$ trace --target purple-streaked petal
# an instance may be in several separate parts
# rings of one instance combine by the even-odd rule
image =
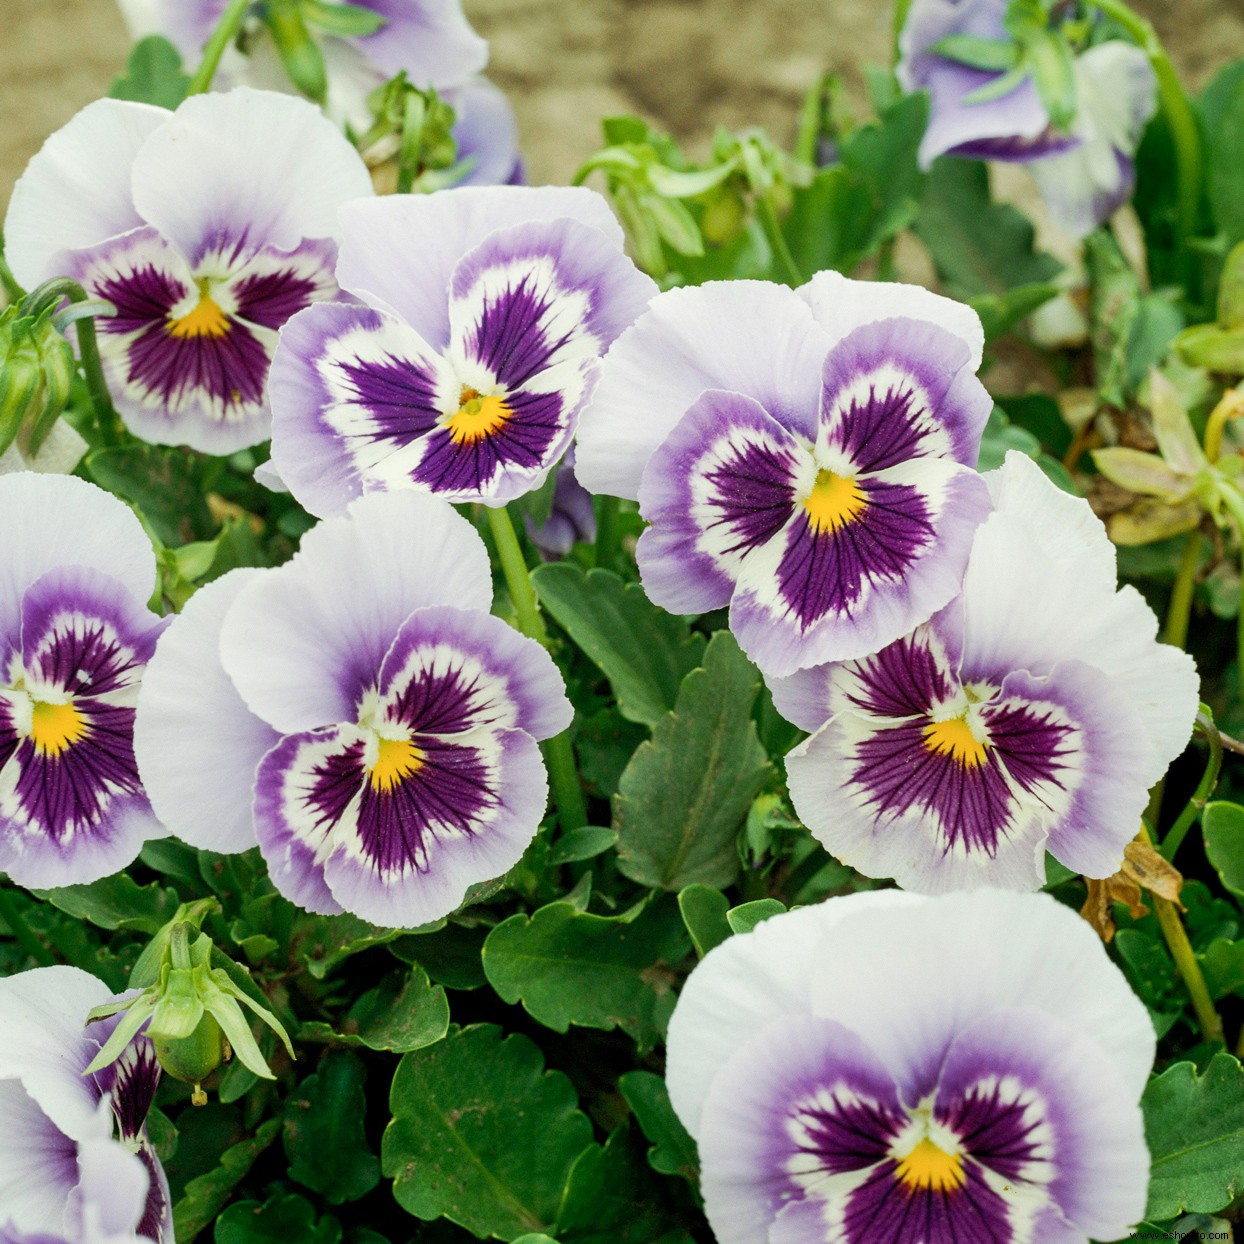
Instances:
[[[797,492],[811,469],[809,452],[755,400],[737,393],[709,390],[698,399],[648,461],[639,488],[641,512],[651,525],[640,537],[637,555],[645,591],[654,602],[675,613],[704,612],[727,605],[749,554],[763,548],[788,525],[795,511]]]
[[[301,98],[242,87],[226,93],[193,95],[148,139],[133,162],[133,194],[138,212],[195,265],[211,254],[248,255],[266,246],[293,249],[305,239],[335,237],[338,207],[350,200],[372,195],[370,176],[356,150],[318,108]]]
[[[814,948],[816,969],[809,977],[813,1012],[852,1027],[893,1073],[904,1101],[913,1107],[935,1090],[951,1042],[976,1019],[1010,1007],[1034,1008],[1061,1020],[1099,1048],[1121,1076],[1130,1100],[1138,1102],[1152,1066],[1156,1038],[1145,1008],[1112,963],[1095,931],[1074,912],[1047,895],[1022,895],[984,890],[971,894],[958,894],[887,910],[859,910],[833,927]],[[877,990],[877,980],[885,977],[886,989]]]
[[[934,1116],[962,1137],[970,1158],[1001,1178],[1016,1212],[1029,1192],[1052,1200],[1063,1216],[1087,1237],[1118,1240],[1144,1215],[1150,1163],[1138,1100],[1105,1051],[1077,1031],[1074,1021],[1025,1008],[1001,1009],[965,1027],[949,1048],[938,1086]],[[1036,1244],[1044,1244],[1045,1236],[1033,1236]]]
[[[309,238],[291,249],[267,247],[257,253],[241,268],[232,272],[225,287],[232,300],[235,314],[239,319],[273,330],[279,330],[288,319],[314,302],[333,298],[339,293],[334,274],[337,247],[331,240]]]
[[[596,535],[596,517],[593,499],[578,481],[573,469],[573,445],[558,467],[551,512],[543,524],[537,525],[530,515],[525,515],[525,524],[528,536],[546,559],[554,560],[566,556],[576,542],[594,542]]]
[[[827,510],[801,504],[785,530],[746,560],[731,605],[730,625],[745,652],[768,674],[783,676],[810,665],[855,658],[880,649],[928,619],[958,592],[976,528],[989,511],[988,492],[978,475],[945,459],[924,459],[901,464],[876,475],[851,478],[829,474]]]
[[[293,318],[284,329],[271,367],[269,391],[273,414],[272,463],[295,497],[313,513],[324,516],[342,513],[351,501],[361,495],[381,464],[401,451],[407,479],[427,450],[429,434],[438,428],[443,412],[457,409],[462,387],[448,366],[416,332],[395,316],[367,308],[334,304],[315,306]],[[391,467],[389,479],[400,478]]]
[[[342,244],[336,273],[341,286],[370,304],[397,313],[436,349],[445,349],[450,343],[449,308],[445,297],[458,262],[496,230],[523,223],[568,218],[599,229],[621,250],[624,236],[604,197],[586,188],[491,186],[473,186],[439,191],[431,195],[389,196],[353,202],[341,210]]]
[[[764,282],[730,280],[663,292],[609,350],[596,394],[584,416],[578,438],[577,459],[580,478],[590,491],[637,499],[643,470],[652,455],[700,395],[708,389],[726,389],[754,399],[785,428],[815,441],[820,371],[830,342],[802,298],[789,289]]]
[[[471,27],[459,0],[361,0],[363,6],[385,18],[386,24],[377,32],[353,41],[388,78],[405,70],[412,83],[420,87],[446,88],[456,86],[483,70],[488,58],[488,44]]]
[[[885,912],[929,901],[918,896],[892,890],[855,894],[795,910],[777,919],[764,921],[748,934],[731,937],[712,950],[686,981],[670,1024],[667,1045],[667,1084],[673,1108],[696,1140],[703,1138],[703,1105],[715,1077],[741,1047],[781,1017],[811,1013],[811,980],[819,969],[818,946],[842,921],[874,907]],[[849,1016],[839,1020],[850,1025]]]
[[[0,1132],[0,1240],[6,1221],[22,1231],[21,1244],[31,1244],[24,1232],[61,1232],[68,1203],[78,1182],[78,1145],[52,1122],[17,1079],[0,1079],[0,1109],[6,1122]],[[109,1120],[102,1111],[96,1116],[105,1129]],[[51,1244],[61,1244],[54,1234]],[[40,1238],[32,1244],[43,1244]]]
[[[17,647],[21,600],[31,584],[53,569],[69,563],[95,567],[118,580],[127,594],[143,602],[151,596],[156,582],[156,563],[150,540],[128,506],[95,485],[69,476],[20,473],[0,477],[0,571],[0,658]]]
[[[222,853],[245,850],[255,844],[251,792],[260,760],[278,742],[278,733],[248,710],[221,664],[220,637],[225,616],[244,586],[264,575],[259,569],[235,570],[197,591],[163,636],[145,672],[137,706],[134,730],[135,755],[141,778],[156,813],[168,830],[192,845]]]
[[[246,585],[224,619],[221,642],[222,663],[249,708],[281,733],[291,734],[355,719],[361,697],[374,683],[385,655],[405,620],[417,609],[442,604],[487,612],[492,604],[491,572],[485,547],[475,530],[443,500],[411,492],[369,495],[353,503],[345,515],[322,522],[304,536],[294,560]]]
[[[706,1214],[720,1244],[748,1244],[769,1238],[767,1229],[787,1202],[821,1201],[828,1222],[838,1219],[837,1228],[818,1238],[855,1242],[876,1238],[861,1235],[849,1211],[852,1194],[885,1159],[907,1122],[891,1075],[854,1032],[841,1024],[811,1016],[783,1017],[742,1047],[716,1076],[705,1103],[699,1149]]]
[[[971,307],[916,285],[868,280],[854,280],[830,269],[818,273],[796,292],[810,305],[814,317],[835,344],[859,327],[879,321],[899,318],[932,322],[960,339],[968,346],[970,355],[967,367],[973,374],[981,365],[985,334],[979,316]]]
[[[541,740],[567,729],[573,716],[560,672],[545,649],[496,617],[448,605],[417,610],[403,625],[385,657],[378,681],[377,719],[422,734],[455,735],[481,728],[492,730],[521,730]]]
[[[135,156],[152,133],[171,118],[167,110],[133,102],[107,99],[92,102],[46,141],[13,189],[3,228],[6,259],[19,283],[30,290],[47,278],[64,274],[60,252],[91,245],[144,224],[131,194],[130,172]]]
[[[992,398],[968,368],[972,351],[963,339],[928,321],[897,318],[870,323],[851,332],[833,347],[824,363],[820,431],[827,444],[847,458],[856,472],[878,472],[918,457],[949,457],[970,468],[976,465],[982,432],[993,407]]]
[[[520,184],[522,168],[517,121],[506,94],[486,78],[477,77],[463,86],[445,93],[444,98],[456,110],[453,134],[457,147],[457,160],[470,162],[468,170],[459,182],[459,186]]]

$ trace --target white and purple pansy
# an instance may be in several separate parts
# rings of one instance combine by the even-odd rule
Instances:
[[[1044,883],[1044,852],[1087,877],[1104,877],[1116,872],[1146,804],[1147,793],[1190,738],[1198,702],[1198,679],[1191,657],[1156,640],[1157,619],[1134,587],[1117,588],[1114,549],[1085,502],[1058,490],[1031,460],[1012,451],[1003,467],[984,476],[997,508],[977,533],[960,596],[930,622],[873,655],[769,681],[779,713],[814,734],[786,758],[792,802],[802,819],[832,854],[871,876],[893,877],[906,888],[931,893],[982,886],[1033,889]]]
[[[146,839],[163,836],[138,777],[132,746],[134,707],[141,677],[165,622],[146,608],[157,579],[151,543],[130,509],[95,486],[68,476],[17,473],[0,479],[0,669],[0,867],[22,886],[52,887],[89,882],[113,873],[134,859]]]
[[[115,1018],[85,1026],[90,1010],[112,998],[106,985],[76,967],[39,968],[0,980],[0,1105],[6,1125],[0,1131],[0,1244],[173,1244],[170,1189],[146,1132],[145,1121],[161,1072],[151,1043],[145,1036],[137,1036],[110,1067],[88,1075],[84,1073],[119,1021]]]
[[[585,189],[506,186],[455,189],[422,196],[393,196],[353,204],[342,210],[343,240],[336,276],[364,305],[319,305],[296,316],[282,332],[271,375],[274,467],[296,498],[317,516],[336,514],[363,492],[418,489],[455,501],[501,505],[539,486],[569,445],[607,347],[645,308],[656,287],[622,252],[623,236],[603,197]]]
[[[589,490],[637,499],[650,526],[639,541],[638,558],[644,588],[654,602],[676,613],[697,613],[730,605],[730,625],[744,650],[766,672],[780,676],[821,661],[849,659],[882,648],[945,605],[957,591],[974,531],[990,509],[987,490],[973,469],[992,402],[976,375],[984,340],[980,322],[972,310],[913,286],[852,281],[827,271],[797,291],[755,281],[721,282],[663,293],[611,349],[577,440],[576,474]]]
[[[1028,164],[1056,223],[1074,237],[1082,237],[1109,217],[1130,195],[1134,181],[1134,155],[1144,128],[1156,109],[1156,77],[1143,50],[1116,39],[1092,46],[1074,59],[1076,117],[1067,129],[1054,125],[1031,76],[1018,77],[1010,89],[995,95],[991,90],[1003,77],[1003,72],[976,68],[939,54],[933,47],[945,38],[964,35],[991,40],[1009,40],[1005,24],[1008,0],[913,0],[900,39],[900,59],[895,70],[905,91],[929,90],[931,116],[919,150],[920,164],[927,169],[940,154]]]
[[[238,852],[258,841],[276,888],[306,909],[328,914],[346,910],[385,927],[411,927],[443,917],[460,905],[469,886],[500,876],[516,863],[537,831],[547,800],[547,780],[537,742],[568,727],[572,714],[561,677],[545,650],[490,614],[493,587],[486,549],[472,526],[438,498],[409,492],[364,497],[305,535],[297,557],[278,570],[233,572],[198,592],[169,629],[148,672],[138,710],[135,752],[153,801],[170,830],[196,846]]]
[[[191,97],[174,112],[119,100],[97,100],[49,139],[14,188],[4,228],[8,260],[18,280],[29,288],[53,276],[72,276],[93,296],[115,304],[116,315],[98,320],[100,347],[111,392],[129,429],[146,440],[224,454],[268,439],[270,419],[264,389],[278,330],[294,312],[339,293],[333,274],[338,206],[372,192],[369,174],[357,152],[315,106],[290,96],[242,88],[223,94]]]
[[[1120,1238],[1143,1215],[1150,1167],[1139,1101],[1153,1061],[1156,1041],[1149,1018],[1089,925],[1048,896],[986,892],[929,899],[890,891],[839,898],[775,917],[711,950],[685,984],[669,1026],[667,1080],[672,1105],[698,1145],[706,1213],[720,1244],[1077,1244]]]

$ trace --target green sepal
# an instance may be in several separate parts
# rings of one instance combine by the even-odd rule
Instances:
[[[339,37],[360,38],[375,34],[388,24],[388,19],[370,9],[350,3],[330,3],[325,0],[303,0],[302,11],[306,22],[325,32]]]
[[[107,1041],[84,1071],[82,1075],[89,1075],[109,1065],[121,1056],[123,1052],[155,1010],[155,999],[141,994],[130,1006]]]
[[[927,51],[949,60],[985,71],[1003,72],[1015,68],[1020,58],[1020,50],[1013,41],[1004,39],[990,39],[964,34],[953,34],[943,38],[930,46]]]
[[[308,29],[301,6],[294,0],[272,0],[267,12],[266,21],[284,68],[291,81],[297,89],[314,101],[323,104],[327,97],[327,71],[322,51]]]

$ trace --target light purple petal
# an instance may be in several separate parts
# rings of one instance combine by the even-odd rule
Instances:
[[[163,636],[145,672],[137,707],[134,731],[135,754],[142,781],[157,815],[170,832],[197,847],[223,853],[245,850],[255,844],[250,795],[260,760],[279,741],[276,732],[248,710],[221,664],[220,638],[225,616],[243,588],[263,575],[261,570],[235,570],[197,591]]]
[[[488,61],[488,44],[471,27],[459,0],[361,0],[362,5],[385,18],[387,23],[377,32],[353,41],[388,78],[405,70],[412,83],[420,88],[433,87],[438,89],[457,86],[482,70]]]
[[[444,97],[456,109],[453,136],[457,145],[458,161],[471,161],[469,170],[458,184],[462,186],[516,184],[521,181],[521,159],[517,121],[506,94],[485,78],[477,77],[460,88],[447,92]]]
[[[354,502],[343,517],[326,520],[306,534],[294,560],[246,585],[226,616],[221,639],[222,664],[250,709],[283,734],[355,720],[361,695],[374,684],[385,655],[403,623],[417,609],[444,603],[486,612],[492,604],[491,574],[485,545],[469,523],[438,498],[409,492],[371,495]]]
[[[652,455],[704,390],[728,390],[755,399],[778,423],[810,440],[815,440],[820,372],[829,343],[803,299],[786,288],[763,282],[730,281],[668,291],[655,298],[646,313],[610,348],[594,399],[583,417],[577,444],[578,475],[591,492],[637,498],[644,468]]]
[[[2,1225],[9,1222],[23,1232],[21,1244],[28,1244],[24,1232],[60,1233],[69,1200],[78,1181],[77,1144],[53,1123],[17,1079],[0,1079],[0,1107],[6,1124],[0,1133],[0,1239],[4,1239]],[[101,1125],[107,1127],[107,1117],[101,1112],[98,1116]],[[52,1244],[60,1244],[54,1235]]]

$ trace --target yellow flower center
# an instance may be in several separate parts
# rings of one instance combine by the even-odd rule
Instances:
[[[409,739],[379,739],[377,759],[368,772],[372,788],[382,793],[389,793],[404,780],[421,768],[424,762],[423,754]]]
[[[474,444],[501,429],[512,416],[513,412],[501,397],[496,395],[481,395],[475,389],[464,386],[461,391],[458,410],[449,416],[445,424],[455,444]]]
[[[868,505],[864,495],[853,477],[838,475],[831,471],[822,469],[818,473],[812,489],[803,502],[811,527],[815,533],[832,532],[857,519]]]
[[[168,326],[169,335],[181,339],[202,337],[217,338],[225,336],[229,329],[229,319],[220,307],[210,296],[210,279],[202,278],[197,282],[200,294],[200,301],[190,312],[178,318],[171,319]]]
[[[45,756],[57,757],[75,743],[84,738],[88,731],[87,721],[72,703],[57,704],[35,701],[32,708],[31,737],[38,752]]]
[[[947,1153],[926,1137],[919,1142],[912,1151],[899,1161],[895,1173],[899,1181],[911,1192],[920,1191],[953,1192],[966,1183],[961,1155]]]
[[[965,768],[974,768],[984,764],[987,758],[988,744],[976,738],[966,720],[960,716],[926,726],[924,730],[924,742],[929,751],[935,754],[947,754]]]

